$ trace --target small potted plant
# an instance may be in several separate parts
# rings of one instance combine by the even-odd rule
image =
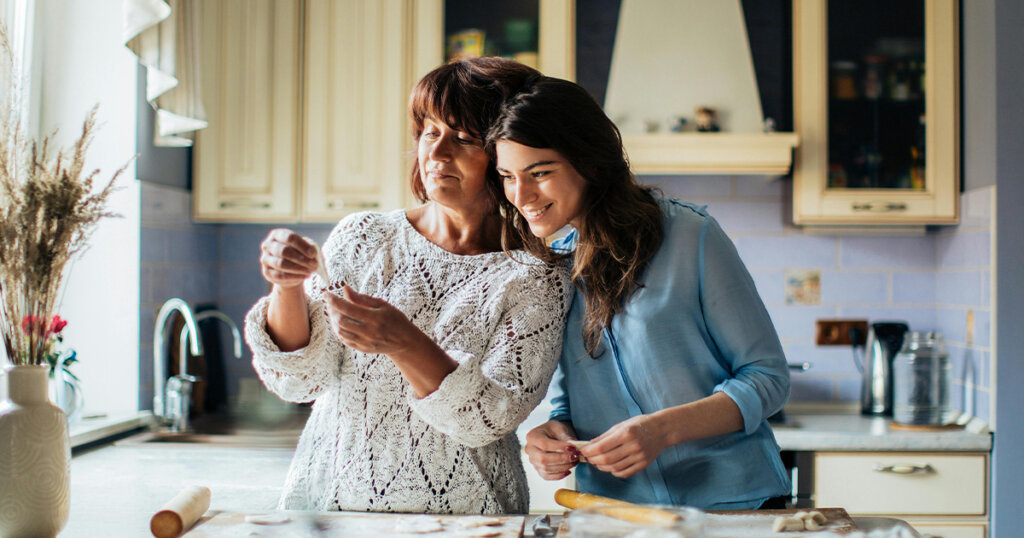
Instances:
[[[49,321],[30,315],[22,319],[21,328],[24,333],[35,332],[44,344],[43,358],[48,365],[49,391],[52,402],[62,409],[68,417],[69,424],[74,424],[81,416],[84,397],[79,379],[69,368],[78,361],[76,351],[63,346],[63,331],[68,322],[55,314]]]

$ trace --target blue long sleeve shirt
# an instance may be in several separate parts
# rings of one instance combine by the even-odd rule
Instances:
[[[624,480],[583,463],[576,470],[577,486],[581,491],[639,503],[680,504],[706,509],[756,509],[765,500],[791,491],[775,439],[766,418],[782,408],[789,396],[790,386],[786,360],[774,326],[736,249],[719,225],[703,208],[656,195],[663,214],[663,243],[640,278],[642,284],[604,332],[597,360],[588,357],[582,339],[584,296],[576,290],[563,341],[563,352],[551,388],[553,409],[550,418],[572,422],[579,438],[589,440],[631,417],[695,401],[721,391],[736,402],[743,416],[744,430],[667,447],[649,467]],[[552,246],[569,252],[575,248],[577,237],[575,231]]]

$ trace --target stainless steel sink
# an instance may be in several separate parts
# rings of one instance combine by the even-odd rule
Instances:
[[[198,444],[214,446],[227,447],[269,448],[294,449],[297,445],[300,431],[262,432],[241,432],[229,434],[214,434],[190,432],[176,432],[157,431],[146,432],[118,441],[116,445],[169,444],[187,444],[194,445]]]
[[[115,445],[139,445],[162,446],[173,444],[184,445],[202,445],[226,447],[270,448],[295,449],[303,427],[308,416],[308,409],[300,408],[292,415],[271,423],[260,423],[256,421],[215,415],[206,415],[198,417],[192,424],[194,429],[182,432],[175,432],[164,430],[148,431],[117,441]]]

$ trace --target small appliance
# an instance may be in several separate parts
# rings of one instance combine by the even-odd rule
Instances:
[[[856,346],[854,348],[855,359],[858,359],[858,367],[862,375],[861,408],[862,414],[869,415],[892,416],[893,410],[893,377],[892,373],[893,359],[902,347],[904,337],[909,328],[906,322],[898,321],[880,321],[870,323],[861,361]]]

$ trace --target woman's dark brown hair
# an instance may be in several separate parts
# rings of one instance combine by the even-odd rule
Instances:
[[[662,213],[650,189],[639,185],[629,168],[618,129],[589,94],[578,85],[561,79],[543,77],[530,83],[523,91],[506,102],[498,119],[488,134],[487,146],[493,160],[495,142],[505,140],[536,148],[556,150],[584,179],[581,215],[576,219],[578,238],[573,255],[573,281],[584,295],[586,305],[582,330],[585,349],[595,359],[602,333],[632,294],[642,285],[640,278],[645,267],[661,245],[663,234],[661,222]],[[500,178],[489,178],[488,186],[499,203],[504,217],[502,244],[515,237],[533,254],[548,261],[566,256],[549,249],[542,239],[531,234],[527,221],[505,197]]]
[[[482,57],[458,60],[436,68],[421,79],[411,93],[408,109],[411,120],[414,140],[418,140],[423,131],[425,120],[432,118],[443,122],[452,128],[467,131],[482,141],[499,112],[502,102],[517,92],[529,81],[542,76],[537,70],[514,61],[496,57]],[[420,177],[419,163],[417,158],[413,164],[410,180],[412,190],[419,202],[427,202],[427,193]],[[488,180],[498,178],[492,160],[487,172]]]

